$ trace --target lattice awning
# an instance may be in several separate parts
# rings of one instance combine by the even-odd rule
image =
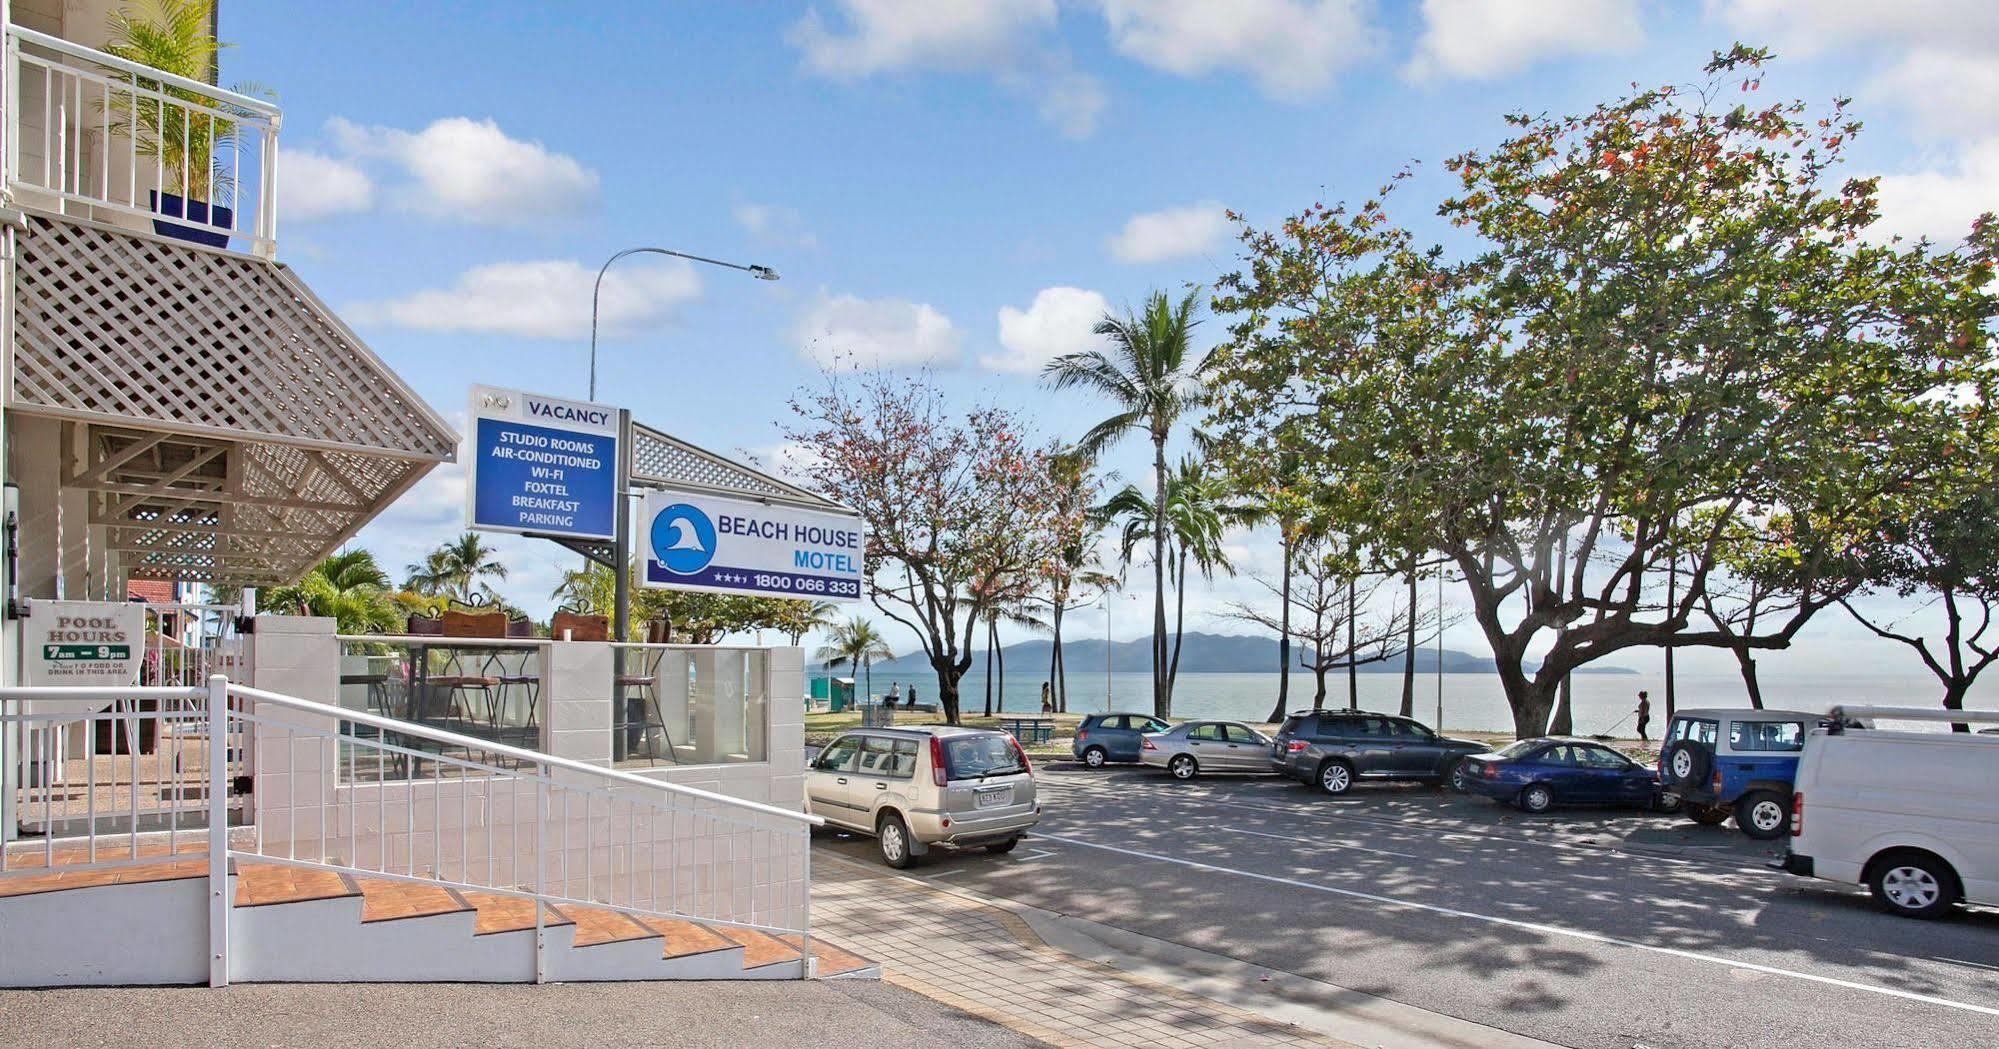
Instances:
[[[456,454],[457,435],[286,268],[273,262],[69,218],[31,213],[16,267],[14,373],[9,410],[65,419],[63,486],[91,492],[91,524],[102,526],[126,576],[260,586],[291,580],[350,536],[428,471]]]
[[[758,498],[836,512],[853,513],[849,509],[812,492],[642,424],[633,423],[632,481],[635,486],[686,489],[750,498]]]

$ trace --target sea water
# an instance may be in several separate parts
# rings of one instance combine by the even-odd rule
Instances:
[[[1919,675],[1850,674],[1836,675],[1766,675],[1761,680],[1766,707],[1820,711],[1839,703],[1940,707],[1941,690],[1933,678]],[[1664,679],[1659,673],[1577,674],[1572,677],[1573,722],[1577,733],[1635,736],[1633,712],[1639,690],[1649,690],[1652,707],[1651,735],[1655,740],[1665,721]],[[1277,696],[1277,673],[1183,673],[1176,680],[1171,711],[1177,717],[1214,717],[1260,722],[1267,720]],[[1446,673],[1441,676],[1442,723],[1447,730],[1512,732],[1512,718],[1496,673]],[[1068,675],[1069,711],[1080,714],[1110,709],[1145,712],[1152,710],[1152,677],[1146,673],[1072,673]],[[1747,707],[1747,694],[1740,676],[1680,673],[1675,680],[1678,707]],[[1360,708],[1393,713],[1400,710],[1403,679],[1399,673],[1357,674]],[[1039,711],[1042,675],[1007,673],[994,697],[996,709],[1022,712]],[[935,676],[874,674],[874,693],[885,694],[893,683],[922,702],[934,702],[938,693]],[[1412,714],[1426,724],[1436,725],[1439,702],[1439,674],[1417,674]],[[976,671],[961,680],[961,705],[966,714],[984,711],[986,699],[985,675]],[[1291,675],[1287,708],[1300,711],[1313,707],[1315,681],[1308,673]],[[1974,708],[1999,708],[1999,678],[1980,682],[1969,701]],[[1349,682],[1343,673],[1329,674],[1325,707],[1346,707]]]

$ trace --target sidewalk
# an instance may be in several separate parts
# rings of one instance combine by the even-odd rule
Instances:
[[[815,930],[883,964],[885,981],[912,990],[1047,1043],[1061,1047],[1266,1046],[1340,1047],[1346,1044],[1291,1025],[1279,1023],[1202,996],[1067,954],[1048,945],[1024,920],[1007,911],[937,889],[882,868],[864,866],[820,851],[814,854],[813,922]]]

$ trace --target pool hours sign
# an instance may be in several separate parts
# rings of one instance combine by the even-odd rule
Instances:
[[[691,492],[652,490],[647,493],[644,525],[637,534],[645,555],[643,586],[714,593],[838,601],[860,601],[862,591],[865,535],[858,517]]]
[[[620,411],[614,407],[483,386],[470,388],[471,447],[467,504],[468,528],[592,540],[613,540],[618,506]]]

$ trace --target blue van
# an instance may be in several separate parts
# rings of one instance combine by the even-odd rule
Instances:
[[[1794,711],[1727,708],[1677,710],[1666,730],[1658,766],[1661,789],[1680,796],[1690,817],[1702,824],[1715,825],[1733,816],[1738,828],[1751,837],[1769,841],[1787,833],[1796,768],[1808,731],[1832,723],[1825,715]]]

